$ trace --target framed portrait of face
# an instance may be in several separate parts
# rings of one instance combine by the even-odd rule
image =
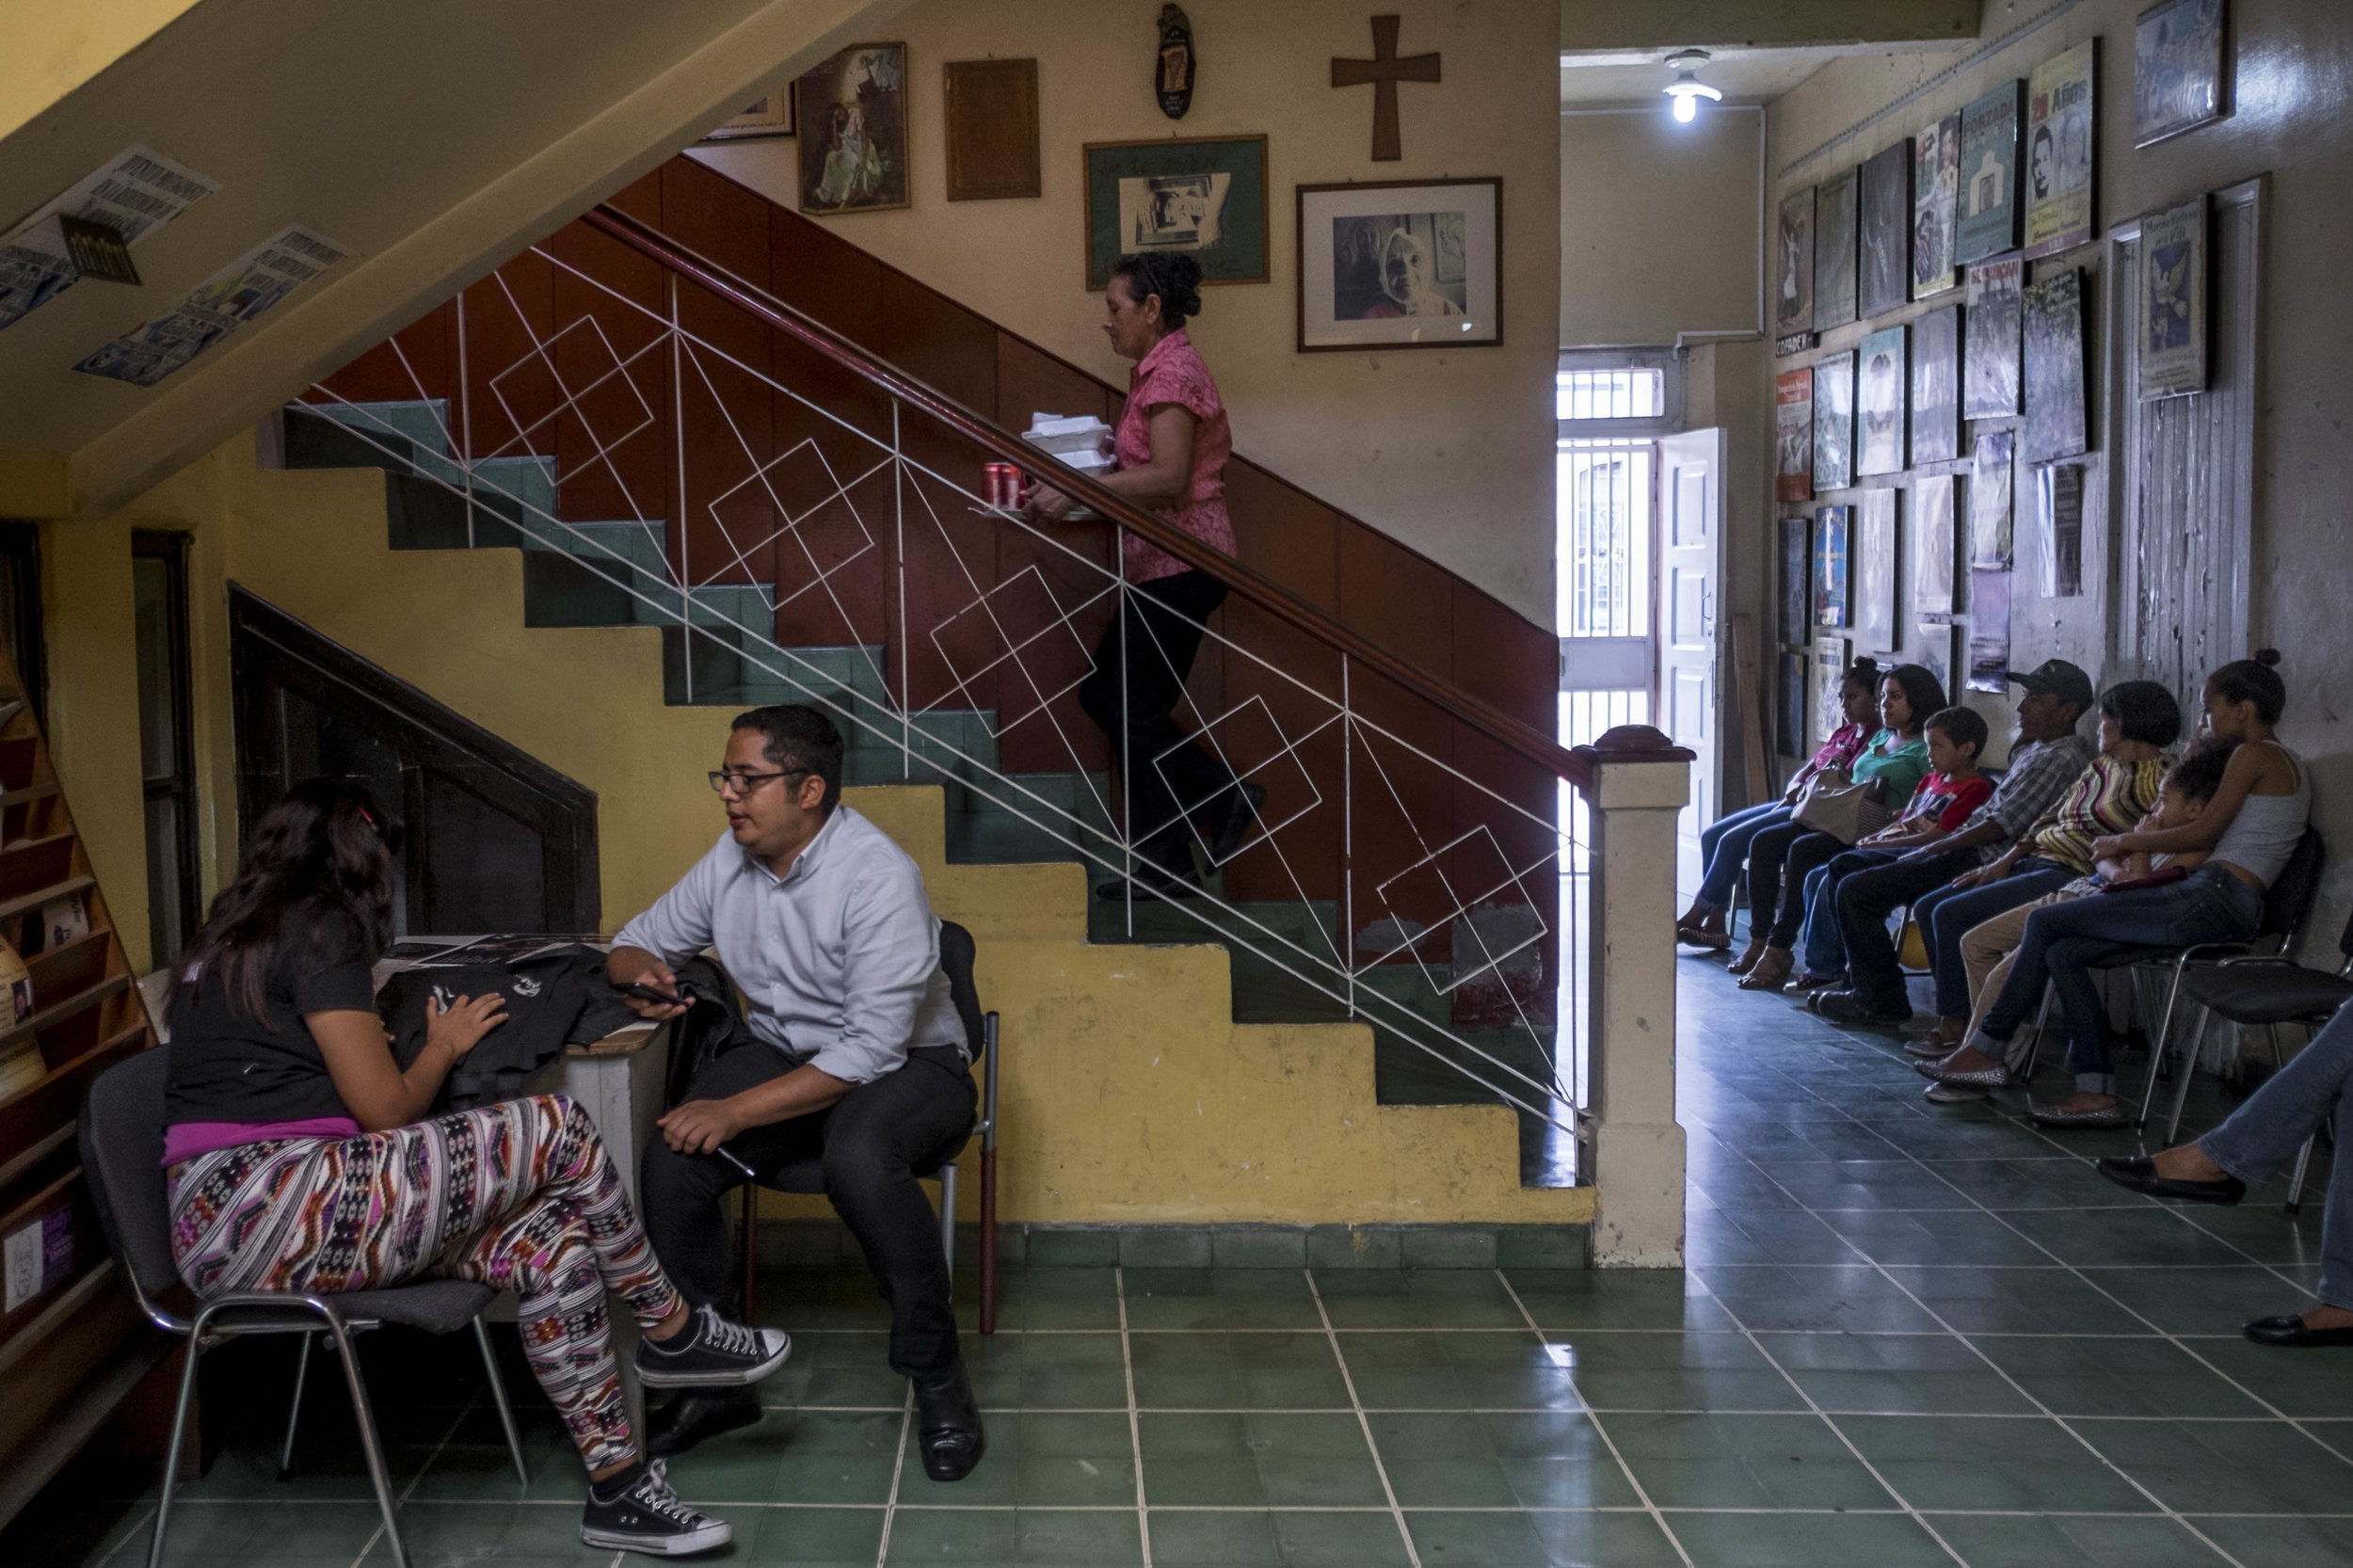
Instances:
[[[1487,178],[1298,186],[1297,190],[1298,350],[1314,351],[1491,346],[1502,343],[1499,232],[1502,180]]]

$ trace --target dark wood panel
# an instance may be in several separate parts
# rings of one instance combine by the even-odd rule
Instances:
[[[984,318],[896,271],[887,271],[882,278],[883,331],[878,352],[907,374],[952,398],[985,419],[996,420],[998,329]],[[1015,415],[1015,423],[1025,422],[1028,409]]]
[[[1338,617],[1367,637],[1379,641],[1392,653],[1445,678],[1452,675],[1452,600],[1450,574],[1361,523],[1343,518],[1337,527]]]
[[[1452,580],[1452,679],[1475,696],[1528,723],[1548,730],[1558,725],[1558,639],[1551,632],[1521,617],[1489,596],[1458,578]]]
[[[1225,472],[1225,502],[1234,525],[1239,558],[1326,612],[1337,613],[1338,601],[1337,541],[1342,524],[1338,514],[1249,465],[1229,462]]]
[[[769,214],[772,242],[770,292],[781,300],[864,347],[878,351],[883,333],[882,280],[887,269],[878,260],[789,209],[772,204]]]

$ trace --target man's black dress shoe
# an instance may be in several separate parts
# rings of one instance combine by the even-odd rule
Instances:
[[[952,1372],[930,1383],[917,1382],[916,1396],[919,1442],[926,1475],[935,1481],[948,1482],[963,1480],[978,1464],[985,1448],[984,1432],[967,1369],[959,1363]]]
[[[687,1388],[664,1405],[648,1410],[646,1451],[651,1457],[665,1458],[682,1454],[712,1436],[758,1423],[761,1418],[761,1407],[757,1388],[749,1384],[725,1388]]]
[[[1807,998],[1807,1005],[1814,1012],[1836,1021],[1871,1025],[1891,1025],[1903,1023],[1911,1018],[1913,1011],[1908,1004],[1899,1011],[1876,1007],[1854,990],[1832,990],[1817,991]]]
[[[2353,1347],[2353,1327],[2313,1329],[2305,1324],[2299,1313],[2249,1320],[2242,1327],[2246,1337],[2258,1344],[2287,1348]]]
[[[2166,1177],[2158,1174],[2152,1159],[2145,1157],[2113,1157],[2099,1159],[2095,1167],[2103,1176],[2123,1187],[2155,1197],[2233,1206],[2243,1199],[2247,1190],[2243,1181],[2227,1176],[2219,1180],[2185,1180]]]

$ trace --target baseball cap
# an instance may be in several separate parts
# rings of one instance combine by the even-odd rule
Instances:
[[[2025,689],[2029,693],[2053,695],[2087,712],[2095,705],[2095,691],[2089,677],[2079,667],[2064,660],[2052,659],[2028,671],[2006,671],[2006,680]]]

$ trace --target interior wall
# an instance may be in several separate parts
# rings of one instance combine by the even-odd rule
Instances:
[[[1686,125],[1673,120],[1662,99],[1626,109],[1568,109],[1559,115],[1561,183],[1560,347],[1673,344],[1684,333],[1753,332],[1760,328],[1758,200],[1764,117],[1753,107],[1711,108]]]
[[[1200,64],[1193,107],[1181,122],[1164,118],[1151,90],[1158,0],[919,0],[879,36],[907,42],[913,145],[910,209],[825,219],[842,236],[976,312],[1120,385],[1128,371],[1099,335],[1100,304],[1084,287],[1082,144],[1099,141],[1266,134],[1269,149],[1271,282],[1210,287],[1193,332],[1230,408],[1237,450],[1461,574],[1543,626],[1552,619],[1551,328],[1559,279],[1556,11],[1492,0],[1401,0],[1401,54],[1441,53],[1443,81],[1400,87],[1403,161],[1371,162],[1372,89],[1331,88],[1329,59],[1372,54],[1364,8],[1322,0],[1271,7],[1236,0],[1197,0],[1188,6]],[[1297,353],[1294,186],[1304,184],[1501,175],[1504,344],[1497,347],[1400,353]],[[948,203],[945,196],[941,69],[948,60],[1035,56],[1039,70],[1043,195],[1035,199]],[[797,207],[796,140],[783,138],[701,145],[692,154],[775,200]]]
[[[1878,150],[2088,38],[2102,39],[2095,240],[2031,267],[2086,266],[2093,449],[2087,456],[2085,595],[2060,601],[2040,598],[2033,529],[2020,525],[2009,631],[2014,666],[2061,655],[2104,677],[2110,623],[2110,463],[2118,423],[2101,382],[2106,302],[2099,271],[2109,226],[2263,173],[2271,176],[2263,252],[2251,644],[2281,648],[2290,698],[2281,735],[2313,763],[2316,824],[2329,837],[2332,865],[2324,909],[2313,929],[2332,939],[2353,886],[2353,650],[2343,621],[2353,535],[2344,498],[2353,490],[2345,366],[2353,360],[2353,315],[2344,304],[2343,260],[2353,233],[2344,193],[2353,187],[2353,43],[2341,0],[2233,0],[2229,23],[2234,47],[2231,117],[2143,150],[2132,147],[2133,23],[2141,0],[2061,0],[2051,6],[1988,7],[1984,39],[2007,44],[1973,59],[1976,51],[1837,59],[1773,104],[1769,152],[1773,202]],[[1763,364],[1752,450],[1770,454],[1770,376],[1807,357]],[[1950,295],[1825,335],[1825,349],[1849,348],[1865,331],[1960,297]],[[2003,737],[2008,731],[2009,699],[1972,695]],[[1769,574],[1752,586],[1759,614],[1770,614]],[[1919,650],[1908,603],[1902,617],[1908,655]],[[2021,466],[2021,492],[2031,505],[2031,475]],[[1795,514],[1797,506],[1764,506],[1760,516]],[[1863,123],[1917,92],[1877,123]],[[2194,714],[2198,693],[2178,694]]]

